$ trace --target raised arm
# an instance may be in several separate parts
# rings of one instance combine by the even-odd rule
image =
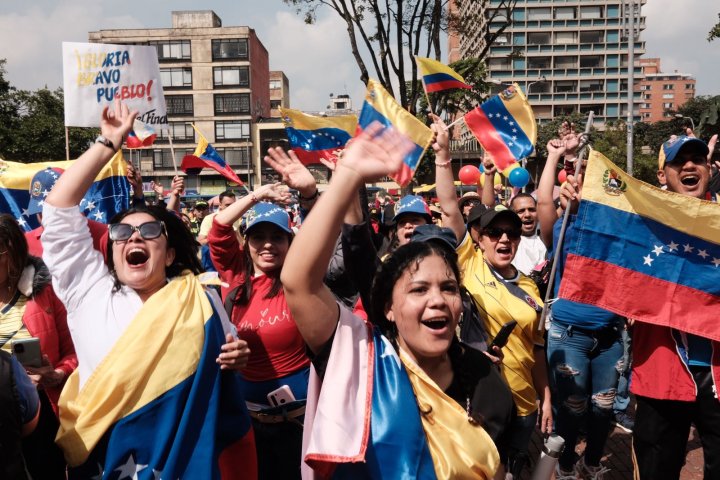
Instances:
[[[552,248],[553,236],[553,227],[558,218],[557,211],[554,202],[553,195],[558,162],[565,152],[565,145],[563,141],[558,139],[554,139],[547,143],[548,157],[538,184],[537,197],[537,210],[541,239],[547,248]]]
[[[482,204],[490,207],[494,207],[496,197],[494,180],[497,169],[490,155],[486,151],[483,156],[484,181],[481,198]]]
[[[290,196],[289,192],[278,183],[266,184],[259,187],[252,193],[243,197],[230,205],[223,210],[218,212],[214,218],[215,221],[223,225],[231,225],[239,219],[256,203],[260,201],[266,201],[275,203],[284,204],[289,200]]]
[[[46,199],[47,203],[56,207],[65,208],[78,205],[105,164],[111,159],[122,144],[124,136],[132,129],[133,122],[138,113],[137,111],[130,112],[127,106],[116,99],[113,111],[107,105],[103,110],[100,127],[102,136],[113,144],[113,148],[100,143],[95,143],[78,158],[60,177]]]
[[[180,209],[181,197],[184,192],[185,188],[184,182],[184,178],[176,174],[173,179],[171,185],[169,199],[167,203],[167,210],[174,211],[178,214],[180,214]]]
[[[444,227],[451,228],[458,239],[463,239],[465,232],[465,224],[459,207],[456,193],[449,149],[449,136],[444,122],[437,116],[431,115],[433,122],[431,128],[435,134],[435,140],[433,147],[436,155],[435,162],[435,171],[436,191],[442,212],[442,223]]]
[[[286,258],[281,276],[287,302],[300,332],[311,350],[317,353],[331,336],[336,326],[339,314],[335,298],[323,282],[325,271],[333,253],[337,236],[344,219],[346,207],[357,193],[358,188],[367,181],[372,181],[399,170],[404,157],[411,151],[412,145],[407,139],[391,129],[382,130],[380,124],[374,124],[356,138],[346,150],[336,169],[328,188],[319,200],[295,237]]]

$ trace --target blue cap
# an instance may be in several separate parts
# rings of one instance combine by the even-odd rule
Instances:
[[[26,214],[30,215],[42,213],[43,205],[45,199],[54,186],[57,180],[62,175],[63,170],[59,168],[49,168],[38,171],[33,177],[30,184],[30,199]]]
[[[453,250],[457,247],[457,239],[452,229],[441,227],[431,224],[417,226],[413,231],[410,242],[419,242],[436,241],[441,242],[448,246]]]
[[[413,195],[407,195],[399,200],[395,207],[395,214],[393,218],[393,222],[397,222],[398,217],[404,214],[416,214],[425,217],[428,223],[432,223],[432,218],[430,210],[427,204],[421,196]]]
[[[689,145],[701,149],[702,155],[706,156],[709,152],[709,146],[703,141],[694,137],[689,137],[685,135],[674,136],[662,144],[659,157],[659,168],[663,170],[665,164],[673,162],[682,148]]]
[[[271,203],[265,202],[259,202],[248,211],[245,215],[246,226],[245,230],[246,234],[254,227],[262,223],[271,223],[287,233],[292,234],[293,232],[290,225],[290,219],[288,214],[283,208]]]

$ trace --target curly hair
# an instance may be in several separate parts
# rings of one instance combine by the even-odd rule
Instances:
[[[11,215],[7,214],[0,214],[0,250],[8,252],[8,287],[14,290],[17,286],[20,277],[28,261],[28,245],[25,237],[15,218]]]

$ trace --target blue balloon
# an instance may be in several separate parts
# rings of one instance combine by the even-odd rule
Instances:
[[[530,175],[527,169],[519,167],[512,170],[509,175],[508,179],[510,184],[515,187],[519,188],[523,188],[529,183],[530,179]]]
[[[484,170],[484,166],[481,162],[478,166],[479,171],[482,173],[484,173],[485,169]]]

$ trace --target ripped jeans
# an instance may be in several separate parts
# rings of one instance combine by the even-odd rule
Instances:
[[[547,340],[548,370],[552,394],[556,433],[565,439],[565,448],[559,460],[562,469],[570,471],[576,459],[575,450],[579,430],[584,424],[587,444],[584,455],[586,465],[597,466],[601,459],[613,416],[613,406],[620,373],[623,369],[623,347],[619,327],[608,327],[598,331],[589,331],[562,325],[552,322],[550,327]]]

